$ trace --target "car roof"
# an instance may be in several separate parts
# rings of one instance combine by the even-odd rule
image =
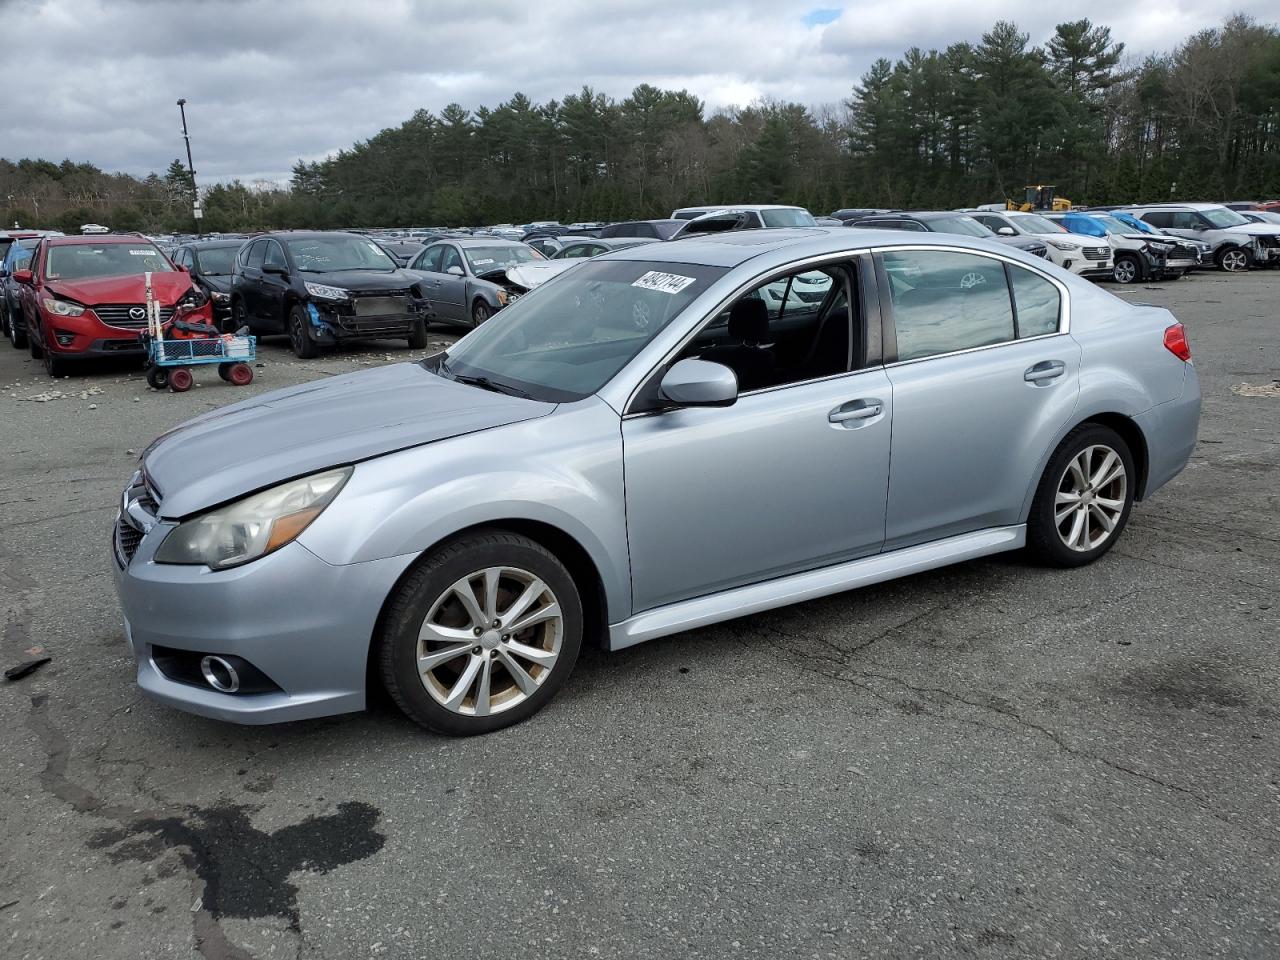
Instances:
[[[1143,210],[1190,210],[1198,211],[1222,208],[1224,204],[1207,202],[1182,202],[1178,203],[1171,202],[1167,203],[1145,204],[1134,205],[1126,209]]]
[[[48,241],[50,245],[64,246],[68,245],[114,243],[128,244],[149,243],[154,245],[154,241],[141,234],[90,234],[88,235],[53,236],[42,238]]]
[[[677,208],[681,211],[703,210],[709,212],[732,211],[757,211],[783,209],[805,210],[805,208],[795,205],[773,204],[747,204],[727,203],[721,204],[701,205]]]
[[[198,250],[211,249],[242,245],[252,238],[241,238],[224,238],[197,240],[192,240],[181,243],[177,246]]]
[[[671,241],[634,246],[604,254],[604,258],[670,263],[684,263],[710,266],[733,267],[758,258],[767,268],[773,260],[783,265],[810,256],[819,256],[872,247],[907,246],[946,246],[1011,255],[1019,249],[987,238],[931,233],[926,240],[918,233],[869,228],[815,227],[745,230],[696,235]]]
[[[432,241],[430,245],[435,245],[439,243],[448,243],[455,244],[464,249],[483,247],[506,246],[528,246],[521,241],[489,236],[491,237],[459,237],[442,238]]]

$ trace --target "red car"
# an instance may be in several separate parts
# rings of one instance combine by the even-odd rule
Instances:
[[[22,311],[32,357],[43,358],[49,375],[57,377],[70,373],[73,360],[107,356],[145,356],[140,337],[147,327],[144,273],[151,272],[153,295],[160,305],[162,322],[170,319],[179,309],[187,319],[212,323],[212,309],[205,295],[194,288],[190,275],[173,264],[150,240],[138,234],[45,238],[37,245],[27,270],[14,271],[13,279],[19,286]]]

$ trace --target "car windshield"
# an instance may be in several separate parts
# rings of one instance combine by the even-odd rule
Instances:
[[[396,269],[396,263],[373,241],[356,237],[336,235],[283,238],[301,272],[319,273],[349,270],[373,270],[392,271]]]
[[[515,244],[508,246],[476,247],[464,249],[464,253],[473,273],[479,276],[523,263],[544,259],[536,250],[524,244]]]
[[[195,258],[201,273],[208,275],[229,275],[233,273],[234,261],[240,246],[229,246],[208,248],[195,251]]]
[[[1159,232],[1156,228],[1135,217],[1128,215],[1117,215],[1116,219],[1127,226],[1144,233],[1155,234]]]
[[[930,218],[927,222],[932,230],[939,232],[977,237],[993,237],[993,232],[973,218],[968,216]]]
[[[446,377],[483,379],[485,387],[553,402],[568,402],[586,397],[603,387],[701,293],[726,272],[726,268],[676,263],[621,260],[587,260],[506,307],[450,349],[440,362],[439,372]]]
[[[789,227],[812,227],[817,225],[815,220],[811,214],[805,210],[798,208],[784,208],[782,209],[769,209],[760,211],[760,215],[766,227],[774,228]]]
[[[172,272],[174,268],[159,250],[151,243],[80,243],[50,246],[44,273],[49,280],[71,280],[140,275],[147,272]]]
[[[1039,234],[1049,234],[1065,232],[1064,228],[1043,217],[1033,214],[1028,214],[1017,218],[1016,222],[1020,224],[1029,232]]]
[[[1238,213],[1226,208],[1202,210],[1202,215],[1211,223],[1214,228],[1223,229],[1235,226],[1248,225],[1249,221]]]

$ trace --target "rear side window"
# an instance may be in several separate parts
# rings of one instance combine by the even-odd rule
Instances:
[[[881,256],[887,276],[897,341],[898,360],[912,360],[1015,340],[1015,329],[1012,302],[1003,262],[973,254],[930,251],[888,251]]]
[[[1061,297],[1058,288],[1049,280],[1031,271],[1015,265],[1008,265],[1016,307],[1017,333],[1020,338],[1024,338],[1056,333],[1059,328]]]
[[[1155,227],[1168,228],[1173,227],[1173,214],[1169,212],[1153,211],[1140,215],[1141,219]]]

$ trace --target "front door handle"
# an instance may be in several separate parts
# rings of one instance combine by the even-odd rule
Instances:
[[[833,424],[843,424],[858,421],[867,421],[880,416],[884,409],[882,401],[872,398],[865,398],[847,402],[829,412],[828,417],[829,422]]]
[[[1064,362],[1056,360],[1038,362],[1024,372],[1024,380],[1035,385],[1043,385],[1064,375],[1066,371],[1066,366]]]

